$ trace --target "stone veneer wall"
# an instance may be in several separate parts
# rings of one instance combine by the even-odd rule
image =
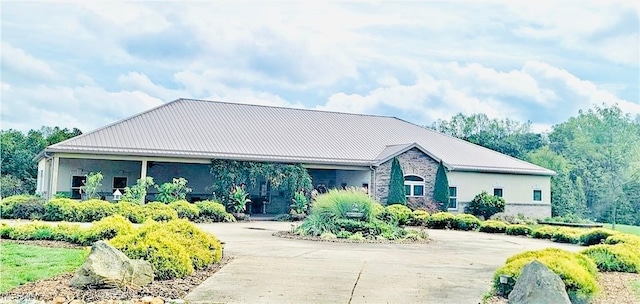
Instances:
[[[407,203],[410,208],[417,209],[433,209],[437,207],[433,199],[433,194],[435,183],[435,178],[438,167],[438,163],[427,155],[415,148],[397,156],[403,171],[404,175],[418,175],[425,179],[425,197],[412,197],[408,199]],[[390,175],[392,160],[389,160],[376,168],[375,175],[375,187],[374,198],[383,204],[387,203]]]

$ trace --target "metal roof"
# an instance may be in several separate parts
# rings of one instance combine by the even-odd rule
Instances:
[[[369,166],[390,158],[412,147],[417,147],[437,160],[441,160],[452,170],[542,175],[554,175],[552,171],[450,136],[392,117],[342,113],[189,99],[178,99],[158,107],[48,147],[45,151],[56,152],[153,156],[240,159],[244,160]]]

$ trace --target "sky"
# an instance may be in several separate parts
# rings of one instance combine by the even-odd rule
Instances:
[[[102,1],[53,2],[1,1],[1,17],[1,129],[30,130],[45,126],[76,127],[86,132],[179,98],[187,98],[393,116],[421,125],[430,125],[438,119],[447,119],[458,113],[466,114],[483,113],[489,117],[531,121],[535,131],[544,131],[595,105],[616,105],[633,116],[640,114],[640,6],[631,1],[493,1],[350,1],[238,1],[128,2]]]

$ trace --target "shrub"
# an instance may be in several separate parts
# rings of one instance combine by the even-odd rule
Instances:
[[[595,229],[590,229],[582,233],[579,238],[579,243],[582,245],[589,246],[603,243],[609,236],[619,233],[613,230],[600,228]]]
[[[225,207],[220,203],[213,201],[201,201],[196,203],[196,205],[199,209],[199,216],[196,221],[203,222],[236,222],[235,218],[231,214],[227,213]]]
[[[336,237],[339,238],[345,239],[349,238],[352,234],[351,232],[342,230],[344,231],[338,231],[340,232],[336,233]],[[327,233],[322,233],[325,234]]]
[[[369,195],[357,189],[349,189],[345,190],[330,190],[327,194],[322,194],[317,196],[311,210],[311,213],[322,213],[333,218],[348,218],[347,212],[351,212],[356,209],[364,214],[361,220],[369,222],[373,217],[372,215],[374,206],[376,203]]]
[[[560,229],[560,227],[552,226],[542,226],[531,231],[531,235],[533,238],[542,239],[551,239],[553,235],[556,231]]]
[[[519,214],[516,216],[504,213],[505,212],[500,212],[491,216],[489,219],[502,221],[506,223],[513,224],[519,224],[530,225],[537,224],[537,221],[533,219],[528,218],[524,215],[523,214]]]
[[[325,233],[332,233],[336,232],[335,221],[330,215],[326,213],[322,213],[312,212],[302,223],[296,230],[297,233],[301,235],[319,236]],[[335,234],[340,237],[339,233]]]
[[[135,203],[129,202],[120,202],[115,205],[115,212],[121,215],[126,218],[133,223],[142,223],[146,220],[146,216],[143,210],[143,207]]]
[[[437,229],[448,229],[452,228],[455,220],[455,216],[453,214],[446,212],[439,212],[431,215],[427,221],[427,224],[426,224],[428,228]]]
[[[415,241],[427,240],[428,238],[428,234],[426,231],[422,230],[418,230],[410,229],[411,230],[407,230],[407,232],[404,238],[407,239]]]
[[[184,200],[180,200],[171,203],[168,205],[172,208],[177,212],[179,218],[187,219],[192,221],[199,217],[200,210],[197,206]]]
[[[361,232],[357,232],[352,234],[348,237],[349,240],[353,240],[360,241],[365,240],[365,238]]]
[[[564,227],[559,229],[552,234],[551,240],[554,242],[565,243],[578,244],[580,240],[580,236],[584,230],[577,228],[568,228]]]
[[[385,211],[379,216],[389,222],[393,221],[399,225],[406,225],[409,221],[412,214],[411,209],[403,205],[399,204],[393,204],[385,207]]]
[[[115,214],[116,209],[113,203],[105,201],[94,199],[81,202],[73,203],[72,207],[74,210],[72,219],[68,219],[71,221],[80,222],[90,222],[97,221],[101,219]]]
[[[480,232],[493,233],[503,233],[506,231],[507,225],[506,223],[499,221],[492,220],[488,220],[481,223],[479,229]]]
[[[513,288],[525,265],[534,260],[538,260],[554,272],[559,275],[565,284],[566,289],[573,302],[584,302],[592,298],[598,290],[596,278],[597,268],[594,262],[582,255],[555,248],[549,248],[543,250],[533,251],[529,251],[515,255],[507,259],[506,264],[495,272],[493,284],[495,289],[499,295],[505,296],[509,294]],[[500,275],[505,275],[509,277],[507,284],[500,284]]]
[[[0,223],[0,239],[7,239],[9,238],[9,234],[15,229],[13,226],[10,226],[5,223]]]
[[[324,234],[320,235],[320,238],[324,240],[330,240],[335,239],[338,237],[335,234],[331,233],[322,233]]]
[[[373,221],[367,225],[368,229],[369,227],[368,234],[371,238],[375,238],[380,237],[389,240],[394,240],[401,239],[407,234],[407,230],[404,229],[396,225],[391,224],[383,221]]]
[[[335,229],[337,229],[337,231],[343,230],[348,231],[352,233],[361,232],[367,231],[368,229],[366,224],[368,223],[362,221],[351,219],[338,219],[336,220],[335,221]]]
[[[141,227],[130,234],[120,235],[109,242],[130,258],[147,260],[153,265],[156,277],[162,279],[180,278],[190,274],[196,269],[202,268],[209,264],[218,262],[222,256],[222,245],[215,237],[200,230],[193,224],[185,220],[181,219],[162,224],[154,221],[148,221]]]
[[[169,203],[180,200],[186,200],[186,195],[192,191],[192,189],[186,186],[188,182],[185,178],[173,178],[172,182],[163,183],[162,185],[154,185],[158,192],[156,196],[159,201],[163,203]]]
[[[8,232],[8,238],[15,240],[52,240],[55,234],[53,226],[37,221],[31,223],[23,225],[18,225]]]
[[[624,233],[618,233],[620,234],[615,234],[610,236],[605,240],[605,244],[611,244],[611,245],[623,243],[625,244],[629,244],[633,245],[640,246],[640,236],[633,235]]]
[[[30,195],[15,195],[1,199],[1,211],[0,213],[2,218],[29,219],[42,219],[45,213],[45,200],[41,197]]]
[[[471,230],[475,230],[480,226],[481,222],[479,219],[474,216],[470,214],[457,214],[453,222],[453,229],[468,231]]]
[[[585,219],[580,216],[572,214],[567,214],[563,216],[557,216],[549,218],[545,218],[543,222],[564,223],[576,223],[587,224],[591,224],[594,222],[593,221],[586,219]]]
[[[397,157],[394,157],[391,164],[387,202],[388,205],[395,204],[406,204],[405,188],[404,183],[404,174],[401,166]]]
[[[625,272],[636,273],[640,272],[640,252],[637,247],[628,244],[608,245],[602,244],[604,245],[598,245],[592,246],[580,252],[582,254],[592,259],[596,264],[599,270],[602,271]]]
[[[96,222],[85,232],[80,237],[76,242],[82,245],[90,245],[99,240],[109,240],[119,235],[130,234],[133,230],[133,226],[129,220],[120,215],[115,215],[106,217]]]
[[[505,231],[507,235],[524,236],[528,235],[531,233],[531,229],[529,226],[517,224],[512,224],[514,225],[508,225]]]
[[[424,210],[414,210],[411,215],[409,220],[408,225],[413,226],[425,226],[430,216],[428,212]]]
[[[490,195],[484,191],[483,192],[475,196],[473,200],[469,203],[465,209],[465,213],[469,213],[479,217],[481,216],[485,219],[489,218],[493,215],[499,212],[504,212],[505,200],[501,197]]]
[[[62,221],[60,220],[71,221],[75,217],[74,212],[74,205],[78,203],[78,201],[67,198],[57,198],[49,200],[45,205],[45,214],[44,219],[50,221]]]
[[[179,218],[178,217],[178,214],[174,209],[167,205],[163,203],[159,202],[153,202],[143,206],[143,213],[146,220],[151,219],[155,221],[167,221]]]

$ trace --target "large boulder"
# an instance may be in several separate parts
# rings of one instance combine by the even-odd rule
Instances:
[[[154,274],[153,267],[149,262],[142,260],[133,260],[126,257],[123,253],[107,243],[103,241],[98,241],[93,244],[91,251],[84,264],[76,272],[70,282],[71,286],[79,288],[113,288],[127,286],[143,286],[152,282]]]
[[[567,292],[566,292],[564,283],[558,275],[551,271],[543,264],[535,260],[524,266],[523,270],[508,298],[508,304],[571,304]]]

